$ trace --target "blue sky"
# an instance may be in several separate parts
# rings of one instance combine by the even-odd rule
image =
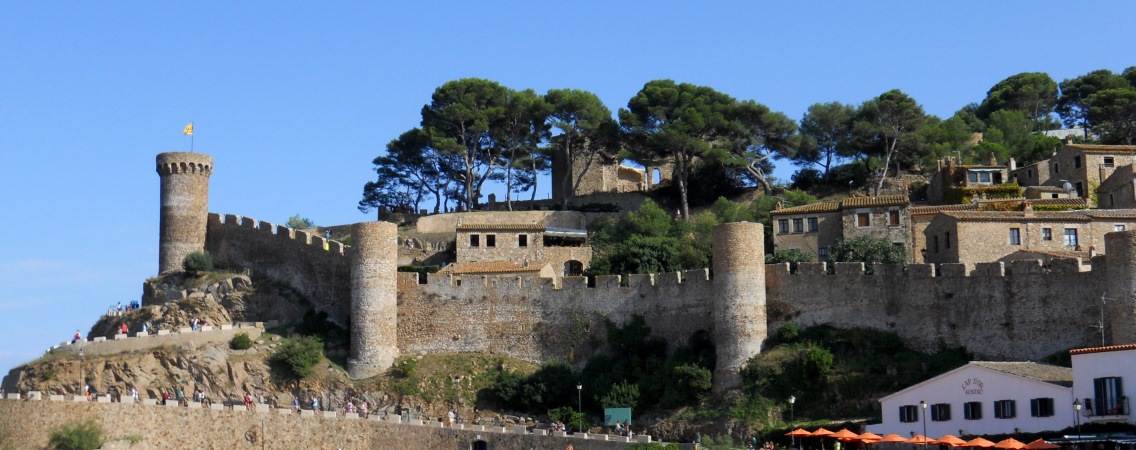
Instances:
[[[157,271],[158,183],[153,157],[159,152],[189,150],[190,142],[180,131],[187,122],[196,122],[195,150],[215,157],[209,210],[280,222],[297,213],[327,226],[372,219],[356,210],[363,184],[372,178],[370,161],[398,134],[417,125],[420,109],[438,85],[457,78],[483,77],[516,89],[576,88],[595,92],[614,112],[649,80],[665,78],[709,86],[741,99],[753,99],[797,119],[813,102],[857,103],[896,87],[917,99],[928,112],[944,118],[969,102],[980,101],[993,83],[1020,72],[1043,71],[1059,81],[1102,68],[1118,71],[1136,64],[1136,2],[786,2],[587,2],[350,2],[330,5],[292,2],[121,2],[8,2],[0,19],[0,201],[8,236],[0,254],[0,371],[28,360],[82,328],[84,333],[108,305],[140,297],[142,281]],[[783,161],[776,174],[787,178],[793,168]]]

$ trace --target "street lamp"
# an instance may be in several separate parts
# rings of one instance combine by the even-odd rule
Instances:
[[[1079,417],[1082,406],[1081,402],[1077,399],[1073,402],[1073,407],[1075,411],[1075,421],[1077,429],[1078,449],[1080,446],[1079,442],[1081,438],[1081,430]]]
[[[924,401],[920,400],[920,405],[923,411],[923,446],[924,450],[926,450],[927,446],[927,435],[926,420],[927,410],[928,404]]]
[[[84,353],[83,349],[79,349],[78,354],[80,357],[79,369],[80,375],[80,381],[79,388],[77,392],[77,395],[85,396],[85,390],[84,388],[85,382],[83,374],[83,365]]]
[[[788,400],[789,405],[790,403],[791,415],[791,425],[795,420],[793,407],[794,408],[795,400],[796,400],[795,396],[791,395]],[[791,448],[795,449],[795,435],[791,433]]]
[[[578,382],[576,387],[578,392],[578,413],[582,415],[582,383]],[[578,427],[581,434],[582,432],[582,420],[578,420]]]

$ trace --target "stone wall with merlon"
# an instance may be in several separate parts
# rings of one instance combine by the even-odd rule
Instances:
[[[306,232],[238,216],[209,213],[205,247],[211,254],[215,265],[222,268],[235,269],[248,269],[293,287],[315,304],[316,308],[329,314],[329,319],[342,325],[349,323],[350,305],[350,265],[348,255],[350,248],[336,241],[327,242],[321,237],[313,237]]]
[[[961,266],[943,266],[940,276],[934,276],[922,266],[875,268],[874,274],[864,274],[839,264],[835,274],[811,270],[790,274],[785,264],[766,266],[769,324],[774,330],[789,321],[804,326],[825,324],[838,328],[865,328],[896,332],[906,344],[923,351],[934,351],[944,347],[965,347],[979,359],[1008,360],[1036,360],[1062,350],[1099,344],[1099,334],[1093,327],[1099,318],[1100,298],[1106,288],[1103,270],[1046,272],[1034,260],[1005,267],[1004,272],[982,264],[968,275]]]

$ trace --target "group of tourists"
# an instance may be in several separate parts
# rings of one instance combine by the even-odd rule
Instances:
[[[203,319],[197,318],[192,318],[190,322],[191,327],[191,331],[201,331],[203,326],[209,326],[209,323]]]

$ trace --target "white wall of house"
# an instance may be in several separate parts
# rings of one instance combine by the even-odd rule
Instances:
[[[923,414],[926,414],[926,434],[933,438],[948,434],[977,434],[981,435],[1013,433],[1016,428],[1023,432],[1033,432],[1064,429],[1074,424],[1073,394],[1071,388],[1003,372],[975,365],[969,364],[881,399],[883,423],[868,426],[869,430],[878,434],[895,433],[905,437],[924,433]],[[1048,417],[1031,417],[1031,399],[1052,397],[1053,415]],[[995,401],[1014,400],[1016,413],[1013,418],[995,418]],[[931,407],[936,404],[950,404],[950,419],[941,421],[932,420]],[[964,418],[964,405],[968,402],[981,402],[981,419],[969,420]],[[915,422],[900,422],[900,407],[904,405],[913,405],[918,409]],[[920,400],[929,404],[927,409],[919,408]]]
[[[1120,378],[1121,391],[1118,395],[1126,397],[1113,399],[1110,405],[1105,405],[1104,414],[1084,408],[1082,410],[1081,424],[1102,421],[1133,423],[1130,398],[1136,391],[1136,348],[1129,348],[1121,350],[1104,351],[1072,355],[1074,385],[1073,396],[1084,404],[1085,399],[1092,399],[1095,408],[1100,397],[1095,391],[1094,379],[1112,377]],[[1125,402],[1125,408],[1116,409],[1116,401]]]

